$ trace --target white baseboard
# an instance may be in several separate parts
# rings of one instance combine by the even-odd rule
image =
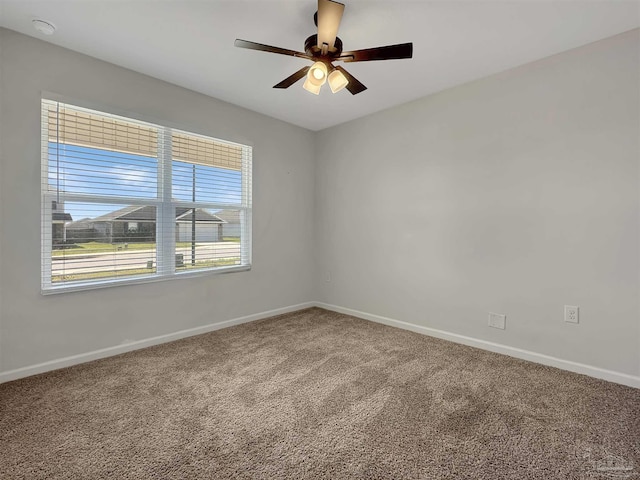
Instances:
[[[216,323],[179,331],[133,342],[101,349],[16,369],[0,373],[0,383],[6,382],[66,367],[128,352],[164,343],[229,327],[315,306],[313,301],[262,312]]]
[[[315,306],[340,313],[383,324],[446,340],[533,362],[585,375],[636,388],[640,388],[640,377],[599,368],[530,351],[508,346],[427,327],[417,325],[357,310],[319,302],[314,302]]]
[[[538,363],[640,389],[640,377],[599,368],[534,352],[427,327],[417,325],[369,313],[321,302],[306,302],[233,319],[213,324],[206,325],[150,338],[67,357],[0,373],[0,383],[6,382],[119,354],[221,329],[315,306],[340,313],[442,339]]]

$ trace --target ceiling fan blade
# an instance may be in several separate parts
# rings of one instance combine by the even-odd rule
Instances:
[[[355,95],[367,89],[367,87],[359,81],[348,72],[344,68],[340,66],[334,67],[341,72],[347,79],[349,83],[346,87],[349,92],[353,95]]]
[[[244,40],[240,39],[235,39],[234,45],[237,47],[262,51],[280,54],[308,59],[311,59],[311,57],[305,53],[282,48],[278,47],[271,46],[249,41]]]
[[[327,43],[329,51],[335,51],[334,45],[338,30],[345,7],[344,4],[336,2],[332,0],[318,0],[317,24],[318,28],[318,47],[322,50],[323,43]]]
[[[311,66],[306,66],[301,69],[293,74],[274,86],[273,88],[285,89],[289,87],[304,77],[307,73]]]
[[[337,58],[334,60],[341,60],[345,62],[355,62],[380,60],[401,59],[412,58],[413,48],[413,43],[405,43],[403,44],[399,44],[360,50],[344,52]]]

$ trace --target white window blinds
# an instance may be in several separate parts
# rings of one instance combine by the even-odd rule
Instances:
[[[152,280],[206,270],[223,271],[249,268],[251,261],[251,175],[252,151],[250,147],[48,100],[42,100],[42,288],[45,293],[131,282]]]

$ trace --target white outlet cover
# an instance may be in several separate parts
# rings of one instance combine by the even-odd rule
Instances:
[[[489,312],[488,323],[489,326],[495,328],[504,330],[506,327],[506,315]]]
[[[579,306],[564,305],[564,322],[579,324]]]

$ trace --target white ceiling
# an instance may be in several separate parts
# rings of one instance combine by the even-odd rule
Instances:
[[[355,97],[345,90],[333,95],[326,85],[318,97],[302,90],[302,81],[284,91],[271,87],[309,62],[302,59],[236,48],[232,45],[236,38],[302,51],[305,38],[315,32],[313,17],[317,4],[312,0],[199,0],[0,0],[0,25],[8,28],[259,112],[313,130],[319,130],[445,89],[632,29],[640,26],[640,3],[636,1],[541,1],[457,1],[345,0],[346,7],[339,33],[346,51],[412,41],[414,45],[414,59],[342,64],[369,88]],[[34,29],[31,20],[40,17],[57,25],[54,36],[45,36]]]

